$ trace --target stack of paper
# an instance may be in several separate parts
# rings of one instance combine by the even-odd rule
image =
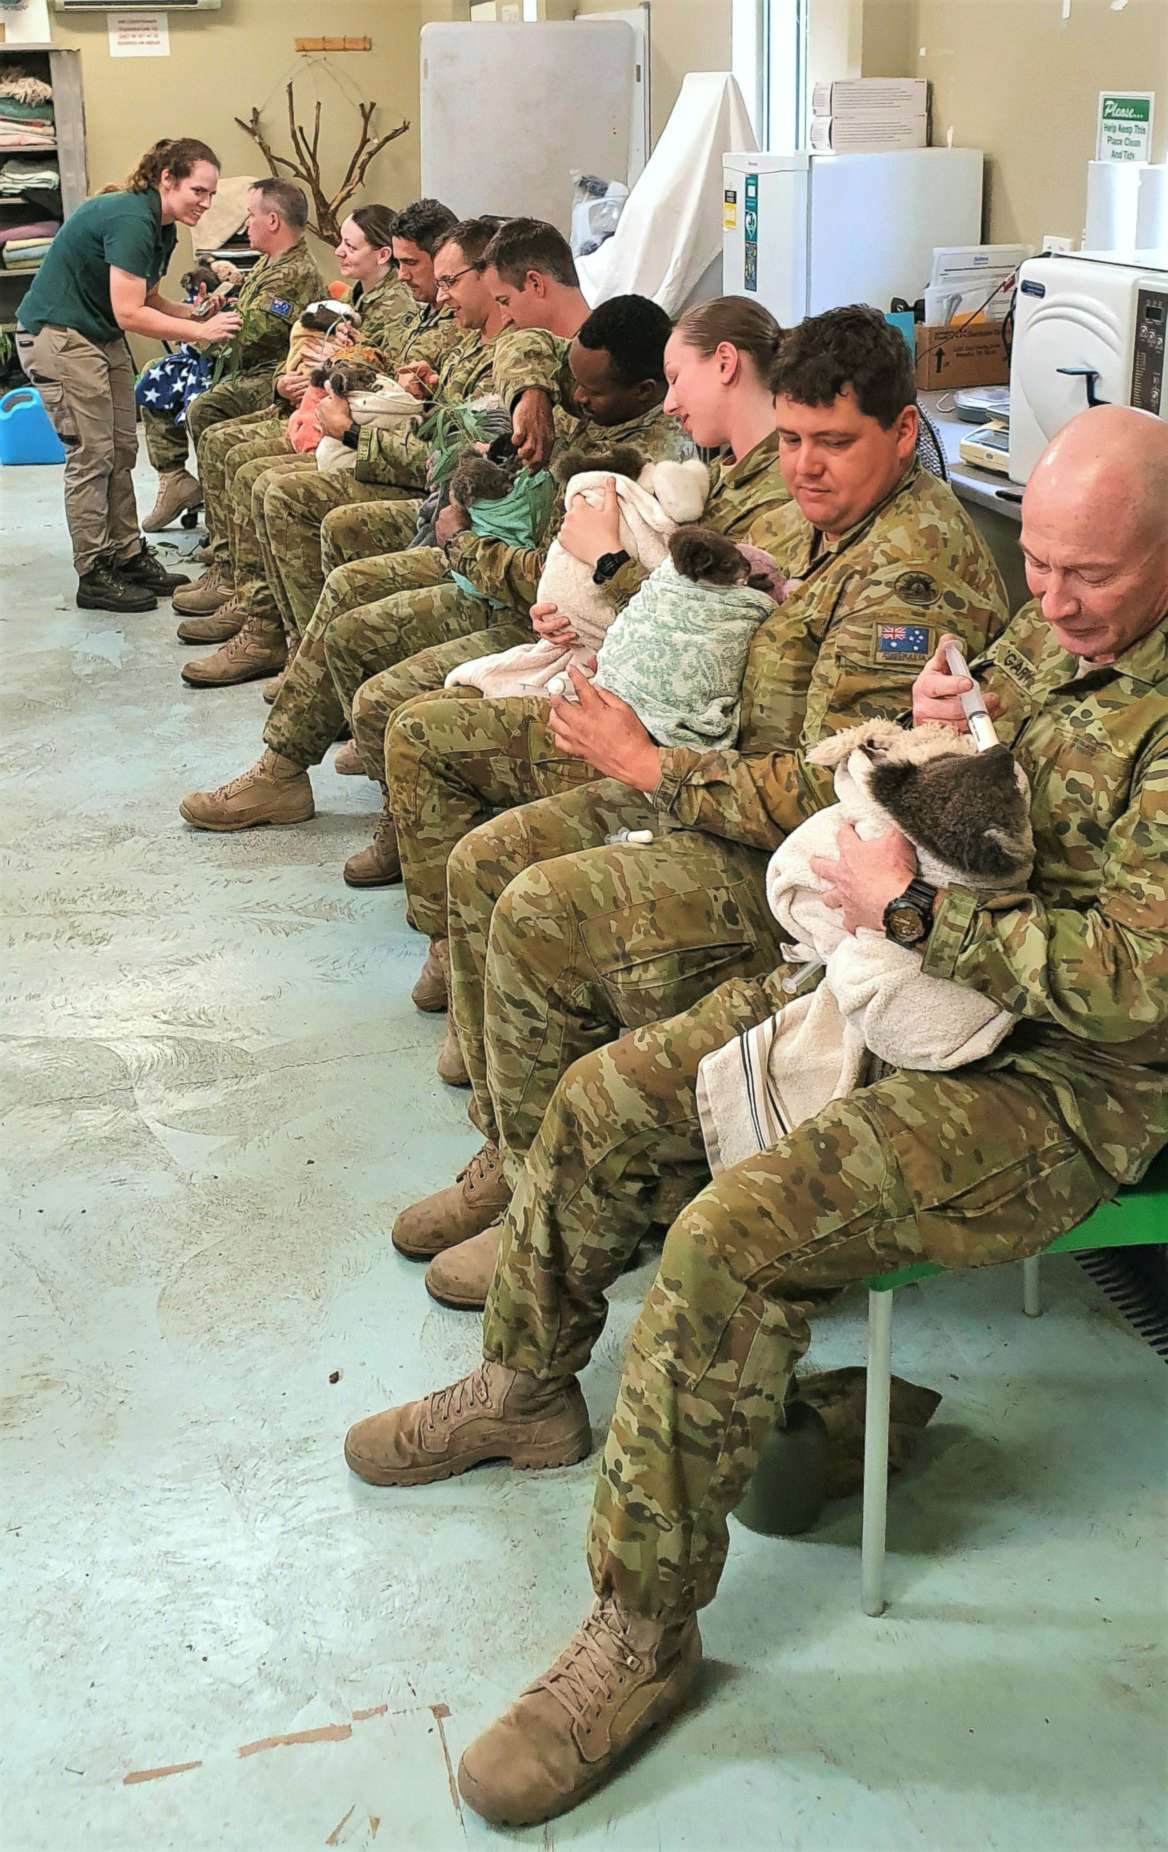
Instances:
[[[877,152],[928,146],[928,80],[869,78],[817,83],[812,92],[811,150],[818,152]]]
[[[1000,321],[1007,315],[1012,300],[1014,276],[1020,264],[1033,254],[1030,246],[1002,245],[934,248],[930,286],[925,291],[925,323],[933,327],[973,318]]]

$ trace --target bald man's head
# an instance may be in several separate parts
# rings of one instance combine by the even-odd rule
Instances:
[[[1051,441],[1032,474],[1023,499],[1022,541],[1028,583],[1063,648],[1091,660],[1112,660],[1168,616],[1168,424],[1148,413],[1121,407],[1097,407],[1079,414]]]

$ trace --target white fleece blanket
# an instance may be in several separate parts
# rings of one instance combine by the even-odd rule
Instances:
[[[591,677],[594,659],[616,614],[603,589],[594,586],[591,569],[575,558],[553,537],[534,602],[555,604],[568,617],[580,642],[568,649],[541,639],[457,666],[446,678],[446,686],[466,685],[477,688],[488,698],[547,696],[550,684],[573,667]],[[699,520],[709,491],[709,471],[697,458],[681,462],[647,463],[637,480],[603,471],[587,471],[571,477],[566,487],[565,507],[578,495],[594,507],[602,504],[606,482],[614,480],[620,515],[620,547],[650,573],[665,559],[669,537],[678,525]]]
[[[792,962],[807,965],[807,983],[820,971],[818,987],[798,995],[767,1021],[744,1032],[700,1063],[697,1089],[698,1109],[711,1170],[715,1174],[768,1149],[830,1102],[864,1085],[875,1060],[896,1068],[944,1072],[989,1056],[1018,1020],[966,986],[924,975],[920,950],[895,945],[880,931],[845,932],[840,913],[822,899],[824,883],[811,869],[811,858],[835,858],[839,825],[849,819],[863,841],[883,835],[893,822],[867,791],[873,761],[857,746],[837,766],[834,783],[838,802],[801,824],[774,853],[767,872],[768,902],[789,943],[784,949]],[[915,844],[921,878],[939,888],[951,885],[978,886],[976,880]],[[938,727],[938,751],[966,751],[966,742]],[[828,740],[808,756],[821,763],[831,762],[839,743]]]
[[[373,425],[386,430],[397,428],[418,417],[422,409],[417,399],[407,392],[390,375],[379,375],[376,387],[367,392],[353,394],[349,402],[352,419],[359,426]],[[315,454],[318,471],[356,470],[357,452],[338,439],[325,435],[316,447]]]

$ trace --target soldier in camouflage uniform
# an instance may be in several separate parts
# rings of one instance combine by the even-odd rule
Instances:
[[[320,587],[320,523],[328,509],[351,502],[384,499],[392,493],[385,485],[358,482],[353,472],[280,468],[261,457],[240,465],[232,488],[230,522],[237,506],[258,547],[262,573],[233,589],[222,585],[233,606],[221,620],[226,645],[209,657],[187,663],[180,674],[192,686],[227,686],[279,672],[287,658],[285,628],[296,631],[288,604],[288,584],[303,578]],[[418,305],[398,347],[399,369],[417,365],[435,368],[462,337],[449,311],[436,303],[433,257],[455,224],[454,215],[438,202],[422,199],[397,216],[392,244],[399,275]],[[350,428],[347,402],[333,397],[322,404],[317,415],[323,429],[335,436]],[[283,524],[274,550],[264,511],[268,488],[287,481],[289,496],[279,504]],[[354,448],[359,440],[355,426],[349,434]]]
[[[262,257],[245,279],[234,304],[244,319],[228,353],[226,377],[190,403],[184,423],[145,409],[142,414],[148,454],[160,477],[158,499],[142,527],[156,532],[199,499],[198,485],[186,470],[188,448],[216,423],[255,411],[270,403],[272,373],[287,348],[290,330],[305,305],[323,292],[323,280],[304,239],[308,204],[301,189],[285,179],[260,180],[248,194],[248,242]]]
[[[451,1011],[485,1146],[461,1180],[406,1210],[395,1225],[394,1242],[407,1253],[432,1253],[491,1227],[527,1150],[559,1075],[579,1056],[622,1032],[688,1008],[724,977],[755,977],[776,963],[779,939],[763,885],[767,859],[784,834],[831,797],[830,774],[806,764],[805,752],[824,734],[904,707],[910,682],[946,630],[976,654],[1005,622],[1004,589],[988,551],[948,487],[916,463],[915,385],[907,349],[876,311],[856,308],[810,318],[786,338],[776,369],[781,466],[796,503],[763,520],[754,535],[795,583],[752,641],[744,683],[738,748],[727,753],[657,748],[626,704],[585,684],[579,704],[553,703],[550,729],[556,750],[609,775],[503,814],[465,834],[448,859],[447,890]],[[460,800],[467,823],[493,768],[471,765]],[[396,795],[398,828],[413,829],[408,790]],[[649,843],[610,843],[623,830],[651,832]],[[459,1261],[468,1270],[490,1256],[486,1241]]]
[[[384,766],[387,786],[386,811],[379,833],[381,879],[388,881],[404,870],[411,917],[433,942],[446,939],[446,866],[451,850],[468,831],[504,808],[571,789],[596,777],[588,765],[558,751],[550,735],[547,700],[483,701],[469,688],[403,706],[420,683],[408,661],[360,687],[353,703],[353,732],[372,777]],[[704,448],[721,450],[702,521],[735,539],[751,540],[790,499],[780,471],[770,376],[782,331],[764,307],[736,297],[704,304],[684,317],[667,344],[664,367],[672,386],[664,409],[691,427],[698,418],[697,436]],[[564,530],[570,550],[594,566],[601,556],[614,556],[620,544],[615,514],[580,507]],[[645,576],[636,562],[627,561],[608,580],[615,609],[623,607]],[[537,615],[558,641],[573,641],[573,633],[557,631],[558,612]],[[453,1043],[442,1052],[440,1072],[458,1065]],[[727,380],[720,378],[727,349],[736,355]]]
[[[388,207],[376,205],[358,209],[344,221],[336,252],[343,274],[355,279],[343,297],[362,315],[361,341],[384,355],[388,366],[396,369],[397,355],[415,305],[392,263],[392,227],[395,216]],[[246,444],[249,458],[265,454],[275,457],[293,455],[285,433],[287,414],[303,394],[304,374],[293,374],[286,368],[274,381],[271,402],[260,410],[206,431],[198,448],[199,481],[203,492],[204,520],[210,534],[213,559],[225,567],[229,560],[226,496],[229,480],[228,458],[236,468],[235,453]]]
[[[561,1812],[601,1784],[636,1737],[673,1714],[693,1687],[702,1654],[696,1612],[714,1596],[728,1549],[727,1517],[743,1494],[810,1337],[809,1318],[827,1293],[912,1262],[981,1267],[1035,1254],[1144,1172],[1168,1136],[1168,429],[1146,413],[1102,407],[1071,422],[1039,463],[1025,495],[1022,537],[1033,600],[976,668],[998,729],[1030,780],[1036,858],[1030,889],[985,896],[955,887],[923,900],[924,972],[971,987],[1020,1019],[996,1053],[955,1073],[894,1072],[823,1110],[772,1148],[708,1181],[694,1091],[699,1059],[785,1002],[776,978],[726,983],[694,1009],[590,1053],[559,1082],[510,1207],[484,1325],[484,1365],[451,1388],[358,1424],[347,1437],[348,1464],[376,1485],[431,1483],[487,1458],[546,1467],[581,1459],[591,1442],[578,1380],[605,1323],[605,1294],[652,1218],[662,1176],[681,1172],[692,1200],[670,1227],[656,1277],[634,1328],[597,1481],[587,1551],[596,1604],[560,1659],[463,1755],[459,1785],[467,1802],[494,1824],[527,1825]],[[848,931],[876,930],[917,869],[912,848],[896,830],[870,843],[841,828],[837,861],[818,864]],[[913,688],[914,719],[964,726],[958,692],[939,648]]]
[[[286,437],[288,412],[301,401],[312,365],[311,350],[296,345],[297,368],[292,371],[293,344],[273,384],[272,402],[258,413],[213,426],[203,434],[198,449],[198,464],[211,552],[211,570],[179,596],[174,608],[184,614],[177,633],[184,642],[221,642],[233,635],[238,625],[220,614],[235,589],[259,574],[260,564],[251,523],[233,520],[232,493],[236,476],[244,463],[266,458],[266,468],[315,469],[315,455],[295,452]],[[392,230],[396,215],[384,206],[361,207],[344,223],[337,253],[343,271],[356,279],[344,297],[362,312],[361,344],[381,354],[386,368],[394,366],[415,304],[392,265]]]
[[[307,767],[319,762],[342,727],[354,691],[376,669],[442,644],[455,650],[458,661],[532,637],[525,610],[468,593],[450,583],[441,549],[417,549],[350,565],[331,578],[286,682],[277,695],[264,735],[268,751],[251,774],[215,792],[191,794],[180,808],[187,821],[213,828],[241,828],[268,821],[297,822],[314,814]],[[591,441],[633,441],[649,455],[673,454],[684,440],[673,423],[662,416],[661,358],[670,323],[662,310],[639,298],[637,353],[645,347],[644,320],[656,328],[654,377],[630,379],[622,375],[623,352],[610,328],[628,327],[628,298],[604,306],[585,323],[577,342],[591,363],[613,368],[620,378],[600,409],[606,417],[637,411],[614,424],[576,420],[572,429],[591,434]],[[521,576],[505,563],[511,554],[522,560],[532,594],[544,548],[520,549],[487,542],[510,583]],[[363,573],[401,591],[346,611],[341,603]],[[496,344],[496,387],[510,404],[508,342],[517,341],[532,350],[531,330],[519,336],[502,335]],[[444,656],[431,685],[439,688],[448,665]]]

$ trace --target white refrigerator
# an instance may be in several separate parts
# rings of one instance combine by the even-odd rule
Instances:
[[[724,292],[757,296],[785,327],[830,308],[861,301],[886,311],[895,296],[913,302],[929,284],[933,247],[981,243],[983,154],[978,150],[945,148],[850,154],[727,154],[723,161]]]

